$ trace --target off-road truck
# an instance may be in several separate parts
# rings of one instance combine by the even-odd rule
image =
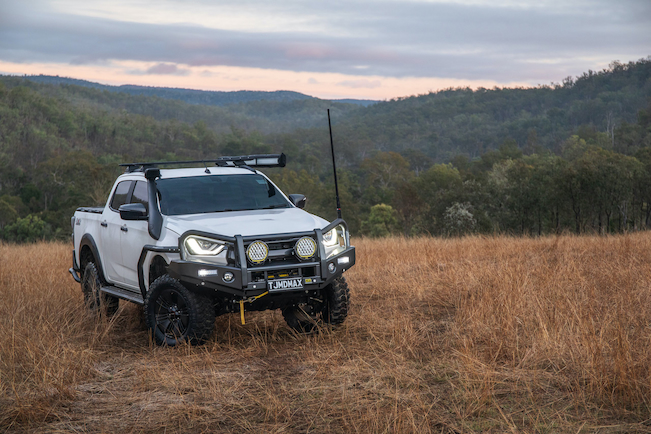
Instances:
[[[330,223],[303,210],[307,198],[299,194],[286,195],[255,167],[285,167],[285,154],[224,157],[213,160],[125,164],[125,172],[116,180],[105,206],[78,208],[71,220],[73,231],[73,265],[69,271],[81,286],[87,306],[92,310],[107,315],[115,314],[120,299],[143,305],[146,322],[157,344],[172,346],[184,341],[194,344],[203,343],[213,332],[216,315],[239,312],[243,324],[246,311],[281,309],[288,326],[300,331],[309,331],[319,324],[341,324],[348,314],[349,290],[342,274],[355,264],[355,249],[350,245],[346,222],[339,218]],[[186,168],[160,169],[170,163]]]

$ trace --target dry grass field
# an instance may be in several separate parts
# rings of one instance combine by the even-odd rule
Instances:
[[[305,336],[292,333],[278,312],[247,313],[247,325],[241,326],[237,315],[218,317],[214,338],[203,347],[159,348],[150,343],[138,307],[124,302],[112,321],[93,319],[84,309],[80,288],[67,273],[72,249],[68,244],[0,245],[0,432],[271,432],[275,433],[384,432],[398,433],[535,432],[551,433],[624,432],[651,432],[651,233],[612,237],[486,238],[356,240],[358,263],[347,275],[353,293],[349,318],[342,327]]]

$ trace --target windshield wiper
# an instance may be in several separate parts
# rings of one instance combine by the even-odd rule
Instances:
[[[281,204],[279,205],[271,205],[267,207],[261,208],[259,209],[269,209],[284,208],[288,208],[287,204]]]

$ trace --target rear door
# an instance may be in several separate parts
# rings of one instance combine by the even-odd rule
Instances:
[[[104,211],[100,225],[102,258],[102,264],[106,278],[112,283],[124,283],[124,271],[121,242],[121,234],[124,229],[124,222],[120,217],[118,210],[121,205],[127,203],[135,183],[130,180],[125,180],[120,182],[116,187],[108,207]]]

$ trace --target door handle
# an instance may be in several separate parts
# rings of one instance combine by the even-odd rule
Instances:
[[[106,221],[104,221],[100,223],[102,227],[107,227],[108,225]]]
[[[128,227],[125,225],[121,227],[121,230],[125,232],[128,232]]]

